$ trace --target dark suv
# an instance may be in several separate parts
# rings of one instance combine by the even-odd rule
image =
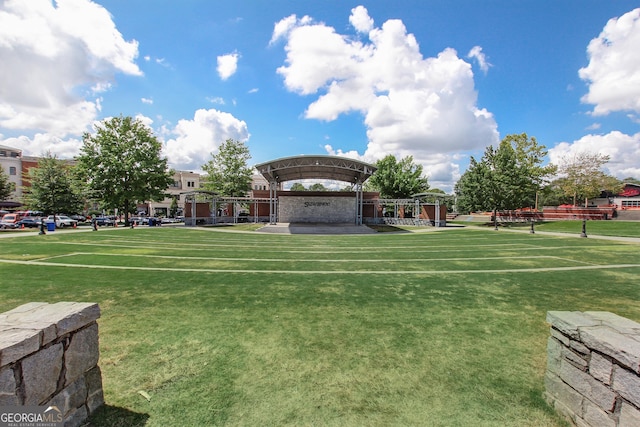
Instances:
[[[97,226],[115,226],[115,220],[110,217],[106,216],[101,216],[94,218],[95,222],[96,222]]]

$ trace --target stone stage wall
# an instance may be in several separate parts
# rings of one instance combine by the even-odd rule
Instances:
[[[317,196],[313,197],[295,196],[279,197],[279,222],[290,223],[355,223],[356,217],[356,201],[355,194],[351,197],[343,197]]]

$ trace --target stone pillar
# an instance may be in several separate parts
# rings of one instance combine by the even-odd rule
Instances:
[[[547,322],[551,324],[551,335],[548,340],[547,353],[547,371],[545,377],[545,399],[574,425],[582,427],[625,427],[640,426],[640,324],[608,312],[572,312],[550,311],[547,315]]]
[[[53,406],[62,417],[65,426],[73,427],[83,424],[90,414],[104,403],[100,368],[98,367],[99,349],[97,320],[100,316],[99,305],[92,303],[59,302],[54,304],[40,303],[28,303],[0,315],[0,406]]]

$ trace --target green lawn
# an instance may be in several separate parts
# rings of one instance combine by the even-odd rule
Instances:
[[[217,229],[146,228],[91,231],[0,238],[0,259],[13,261],[0,264],[0,312],[30,301],[72,301],[99,302],[103,314],[99,321],[102,371],[106,405],[92,420],[92,426],[209,426],[220,425],[265,426],[302,425],[343,426],[564,426],[542,399],[548,329],[544,316],[548,310],[607,310],[640,322],[638,244],[495,231],[475,228],[416,233],[387,233],[347,236],[275,235]]]

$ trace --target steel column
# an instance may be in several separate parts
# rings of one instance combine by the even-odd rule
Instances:
[[[362,182],[357,181],[355,185],[356,201],[356,212],[355,225],[363,225],[363,199]]]
[[[270,195],[269,212],[270,224],[273,225],[277,224],[277,181],[270,181],[269,190],[270,188]]]

